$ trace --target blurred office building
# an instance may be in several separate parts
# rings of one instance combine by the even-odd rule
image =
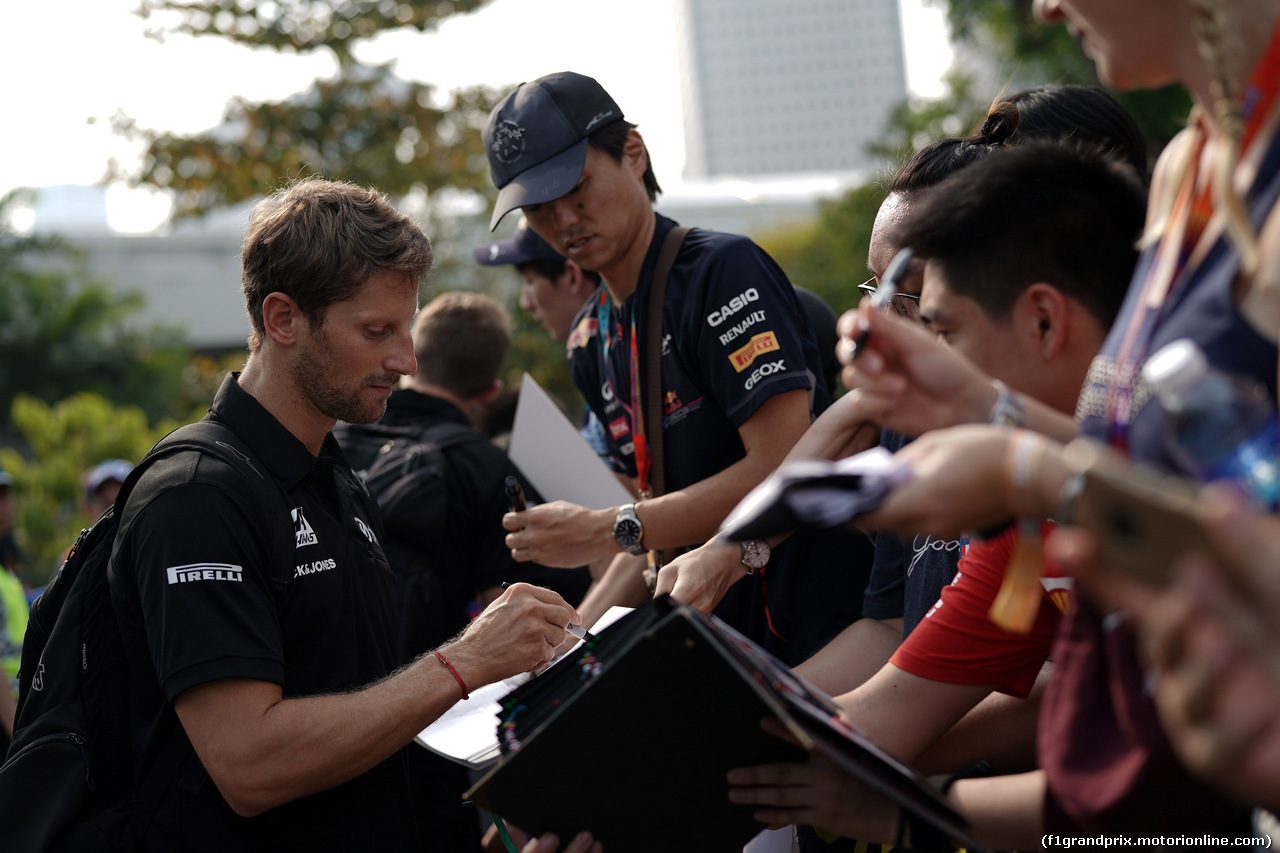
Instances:
[[[676,0],[677,39],[686,146],[685,179],[781,177],[807,173],[864,173],[880,164],[865,152],[867,144],[881,138],[892,108],[908,96],[898,0]]]

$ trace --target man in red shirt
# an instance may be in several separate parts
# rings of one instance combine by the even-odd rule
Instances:
[[[1010,149],[957,173],[933,190],[894,239],[926,260],[920,319],[942,340],[998,381],[1001,391],[1011,387],[1060,412],[1073,412],[1086,373],[1119,307],[1136,258],[1135,243],[1144,223],[1145,191],[1132,171],[1101,155],[1065,147],[1036,144]],[[837,698],[846,719],[888,751],[928,772],[955,771],[993,755],[991,742],[947,732],[993,690],[1025,698],[1046,661],[1062,609],[1065,584],[1050,567],[1042,574],[1037,616],[1027,633],[1012,633],[994,625],[988,615],[1012,558],[1019,533],[1015,525],[979,538],[961,560],[955,581],[883,668],[857,689]],[[1015,403],[996,404],[992,421],[1020,427],[1022,414]],[[733,784],[773,783],[768,768],[753,768],[730,775]],[[773,811],[774,820],[806,822],[804,810]],[[770,803],[740,787],[730,793],[739,802]],[[1001,402],[1015,399],[1001,392]]]

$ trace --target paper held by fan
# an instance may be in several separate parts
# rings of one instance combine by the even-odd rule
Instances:
[[[727,517],[718,534],[722,538],[735,541],[763,538],[795,530],[831,528],[848,522],[857,516],[875,509],[884,499],[891,489],[909,479],[912,470],[883,448],[877,447],[843,459],[834,461],[805,459],[785,463],[745,496]]]

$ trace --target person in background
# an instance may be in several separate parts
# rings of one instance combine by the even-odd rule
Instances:
[[[22,582],[16,574],[18,566],[27,562],[25,556],[18,546],[14,534],[16,507],[15,483],[12,476],[0,466],[0,666],[3,676],[0,680],[0,757],[8,750],[13,728],[17,697],[17,678],[28,615],[28,603]]]
[[[567,342],[573,329],[575,319],[600,284],[600,276],[563,257],[529,227],[525,217],[521,215],[511,238],[475,246],[473,258],[483,266],[513,266],[523,279],[518,303],[521,309],[528,312],[553,339],[562,344]],[[611,456],[603,426],[595,412],[586,406],[580,432],[589,445],[616,473],[624,470],[621,461]]]
[[[83,498],[81,510],[90,521],[96,520],[113,504],[120,489],[134,466],[130,462],[120,459],[107,459],[85,472]]]
[[[513,266],[522,278],[519,307],[526,311],[558,342],[566,342],[573,328],[575,318],[599,285],[600,276],[559,254],[530,228],[525,217],[521,215],[511,238],[480,245],[473,248],[473,256],[477,263],[486,266]]]

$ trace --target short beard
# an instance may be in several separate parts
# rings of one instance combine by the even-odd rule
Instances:
[[[333,370],[334,362],[330,353],[327,337],[322,327],[316,329],[292,366],[291,377],[297,389],[324,415],[337,420],[355,424],[373,423],[385,415],[387,400],[381,397],[368,403],[362,403],[358,387],[354,393],[330,384],[328,380]]]

